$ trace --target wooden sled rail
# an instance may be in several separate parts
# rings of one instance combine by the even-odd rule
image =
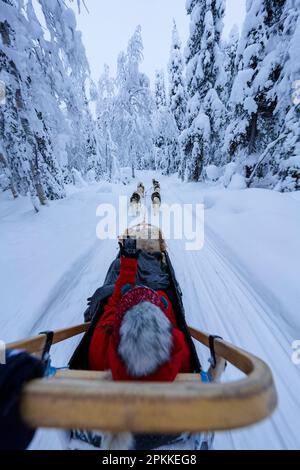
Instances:
[[[40,334],[33,337],[16,342],[10,343],[7,345],[7,349],[15,350],[20,349],[27,351],[29,353],[36,353],[34,354],[42,353],[46,344],[47,338],[47,334]],[[83,333],[87,331],[91,323],[84,323],[76,326],[64,329],[54,331],[52,344],[56,344]]]
[[[89,371],[64,371],[53,378],[31,381],[24,389],[21,407],[23,417],[28,424],[34,427],[57,428],[69,429],[74,428],[90,430],[98,429],[109,432],[129,431],[139,433],[169,433],[215,431],[239,428],[253,424],[270,416],[277,404],[277,396],[271,372],[268,366],[258,358],[222,340],[216,340],[215,345],[216,353],[224,358],[246,374],[246,377],[238,381],[222,384],[202,384],[198,375],[180,374],[177,381],[173,383],[117,382],[110,381],[109,374]],[[195,339],[208,347],[209,338],[206,334],[191,328],[190,332]]]

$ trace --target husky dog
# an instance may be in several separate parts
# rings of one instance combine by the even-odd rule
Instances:
[[[143,196],[144,198],[145,188],[143,184],[144,183],[139,183],[137,187],[137,189],[132,195],[130,199],[130,203],[132,211],[133,212],[137,213],[140,211],[141,207],[141,201]]]
[[[155,192],[160,192],[160,184],[157,180],[153,179],[152,181],[153,185],[153,188]]]
[[[155,210],[155,212],[160,208],[161,204],[160,185],[160,184],[157,180],[153,179],[152,181],[153,185],[153,192],[151,197],[152,201],[152,204]]]
[[[141,202],[141,196],[139,192],[135,191],[132,195],[130,199],[131,206],[132,205],[139,205]]]
[[[141,195],[136,190],[132,195],[130,199],[130,211],[131,215],[136,215],[140,212],[141,206]]]
[[[153,192],[151,197],[152,201],[152,204],[156,212],[160,207],[161,205],[160,184],[157,180],[153,179],[152,181],[153,185]]]
[[[161,197],[159,192],[157,191],[155,191],[152,195],[151,197],[153,206],[155,206],[160,207],[161,203]]]
[[[145,187],[143,183],[141,182],[140,182],[137,187],[137,192],[140,193],[143,198],[145,194]]]

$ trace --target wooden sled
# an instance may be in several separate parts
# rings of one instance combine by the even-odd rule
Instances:
[[[187,374],[179,374],[175,383],[150,383],[132,382],[128,383],[111,381],[109,372],[101,372],[69,370],[58,372],[55,377],[35,380],[24,387],[21,410],[24,419],[31,427],[58,428],[66,429],[77,428],[90,430],[97,429],[114,432],[127,431],[145,433],[166,433],[219,431],[245,427],[260,421],[271,415],[277,405],[277,396],[271,372],[269,368],[263,361],[249,353],[221,339],[215,339],[215,353],[225,359],[246,375],[243,379],[234,382],[221,384],[202,384],[199,373]],[[31,353],[41,351],[46,342],[47,337],[43,334],[36,337],[7,345],[9,349],[24,349]],[[84,324],[65,330],[54,332],[54,342],[57,343],[87,330],[90,324]],[[190,327],[191,336],[205,346],[209,346],[209,335]]]
[[[203,383],[201,379],[201,368],[192,339],[209,348],[209,335],[186,325],[181,293],[168,255],[163,237],[160,230],[145,223],[127,230],[120,239],[130,236],[136,236],[139,248],[150,251],[160,251],[171,277],[171,284],[175,296],[172,302],[179,326],[186,335],[190,345],[193,365],[193,374],[179,374],[174,383],[117,382],[111,380],[110,372],[100,372],[88,371],[82,352],[87,351],[88,339],[97,320],[97,316],[90,322],[53,333],[53,344],[86,332],[70,363],[71,370],[58,371],[54,377],[36,380],[29,383],[24,388],[21,404],[21,412],[25,421],[32,427],[93,430],[98,429],[107,432],[120,432],[169,434],[220,431],[245,427],[261,421],[271,415],[277,405],[277,396],[271,371],[266,363],[249,353],[221,339],[215,339],[214,343],[216,356],[228,361],[246,376],[238,381],[227,383]],[[49,342],[49,334],[42,334],[35,337],[6,345],[8,349],[24,349],[30,353],[42,353]]]

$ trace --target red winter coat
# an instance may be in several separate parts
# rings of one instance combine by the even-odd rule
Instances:
[[[158,295],[165,297],[168,302],[168,308],[164,311],[173,326],[172,334],[173,338],[173,347],[170,361],[160,367],[155,373],[139,379],[129,376],[125,366],[117,351],[118,347],[116,340],[117,335],[112,334],[116,325],[116,314],[118,305],[122,297],[122,287],[127,284],[135,285],[136,281],[137,265],[137,260],[129,258],[121,257],[120,273],[116,283],[114,291],[95,329],[91,342],[89,350],[89,365],[90,369],[99,371],[112,370],[112,375],[114,380],[122,380],[127,381],[131,380],[154,381],[173,381],[179,372],[185,373],[190,372],[190,368],[191,360],[189,347],[183,334],[178,328],[172,305],[164,291],[157,291]]]

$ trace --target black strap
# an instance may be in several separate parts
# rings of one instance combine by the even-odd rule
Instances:
[[[222,337],[215,335],[210,335],[209,338],[209,345],[211,357],[211,365],[213,369],[216,367],[216,361],[215,344],[215,339],[223,339]]]
[[[41,360],[44,362],[48,362],[50,350],[53,343],[54,333],[53,331],[44,331],[46,332],[41,332],[38,334],[42,335],[46,335],[46,340],[45,345],[43,349]]]

